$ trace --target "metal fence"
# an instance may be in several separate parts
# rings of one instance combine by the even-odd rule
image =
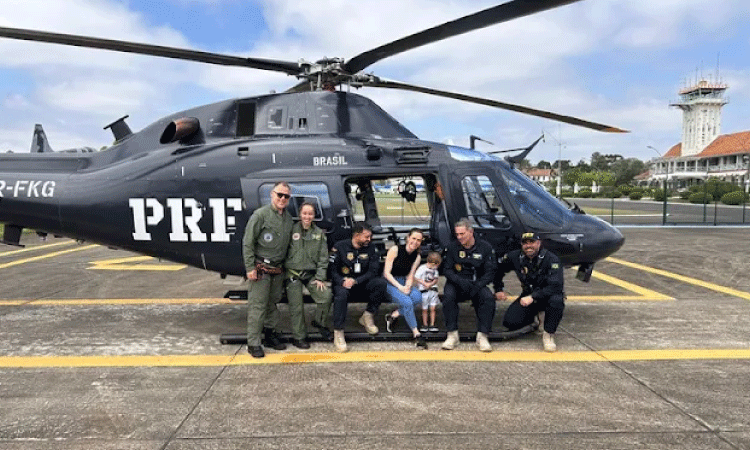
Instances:
[[[668,197],[657,201],[652,198],[646,197],[639,200],[631,200],[626,196],[619,198],[608,198],[604,197],[596,198],[565,198],[571,203],[575,203],[588,214],[597,216],[614,225],[716,225],[750,225],[750,205],[747,201],[739,205],[726,205],[717,200],[704,204],[694,204],[677,197]],[[604,191],[605,196],[609,193]]]

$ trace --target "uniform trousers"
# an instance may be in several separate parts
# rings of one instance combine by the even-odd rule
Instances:
[[[359,301],[367,299],[367,304],[366,311],[376,315],[380,306],[386,299],[386,289],[387,281],[381,277],[377,277],[372,279],[364,285],[355,284],[351,289],[347,289],[339,285],[333,287],[333,326],[334,330],[343,330],[346,319],[349,299],[355,298]]]
[[[449,332],[458,330],[459,302],[470,299],[475,311],[477,322],[477,330],[485,334],[491,332],[492,324],[494,319],[496,307],[495,299],[489,288],[484,285],[472,298],[470,289],[463,289],[459,286],[448,281],[445,285],[443,293],[443,313],[445,318],[446,330]],[[471,284],[472,290],[475,286]]]
[[[248,285],[247,332],[248,346],[260,346],[262,341],[261,335],[264,328],[275,330],[279,321],[279,312],[276,304],[281,300],[283,293],[283,286],[285,275],[284,273],[276,275],[264,274],[260,280],[255,281],[249,280]]]
[[[331,290],[328,286],[322,290],[318,289],[312,277],[305,279],[295,277],[287,280],[286,288],[293,338],[299,340],[307,339],[307,330],[304,311],[303,286],[307,288],[311,297],[316,304],[316,308],[313,316],[313,320],[322,326],[327,327],[327,323],[330,317],[332,298]]]
[[[553,295],[553,296],[542,298],[536,298],[533,303],[525,307],[520,304],[520,297],[513,302],[506,311],[503,320],[503,326],[511,330],[515,330],[533,323],[535,318],[539,312],[544,311],[545,317],[543,327],[546,332],[551,334],[555,333],[563,316],[564,306],[564,299],[563,295]]]

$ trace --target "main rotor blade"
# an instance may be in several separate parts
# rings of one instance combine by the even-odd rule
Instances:
[[[0,36],[13,39],[44,42],[72,46],[101,49],[193,61],[222,65],[244,67],[281,72],[291,75],[296,75],[300,73],[300,68],[298,62],[293,62],[253,58],[248,58],[177,48],[132,42],[41,31],[3,27],[0,27]]]
[[[562,115],[547,111],[539,110],[519,105],[511,104],[483,98],[445,91],[393,81],[376,78],[372,83],[368,83],[366,86],[406,90],[418,92],[465,101],[517,112],[525,114],[544,118],[573,125],[587,128],[603,132],[610,132],[625,133],[630,131],[607,125],[596,123],[573,117]]]
[[[478,29],[575,2],[581,0],[514,0],[479,12],[417,33],[400,39],[360,54],[351,59],[344,65],[344,69],[351,74],[357,73],[376,62],[399,53]]]

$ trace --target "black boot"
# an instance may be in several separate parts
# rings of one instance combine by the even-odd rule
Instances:
[[[310,323],[313,327],[317,328],[323,340],[328,341],[333,341],[333,333],[326,327],[318,323],[318,322],[314,320]]]
[[[272,329],[264,328],[264,345],[267,347],[272,348],[276,350],[286,350],[286,344],[282,343],[277,333]]]
[[[265,355],[262,346],[248,346],[248,352],[252,357],[257,358],[263,358]]]

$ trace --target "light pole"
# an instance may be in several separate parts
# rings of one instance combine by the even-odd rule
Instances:
[[[667,188],[669,172],[669,164],[665,162],[666,166],[666,171],[665,178],[663,186],[664,191],[663,206],[663,218],[662,225],[666,225],[667,211]],[[654,150],[658,154],[661,159],[663,159],[662,155],[657,149],[652,146],[648,145],[647,148]]]
[[[561,130],[559,130],[559,139],[557,139],[551,134],[545,134],[545,137],[549,137],[553,139],[557,143],[558,147],[558,163],[557,180],[556,195],[558,199],[563,197],[561,196],[562,186],[562,167],[561,169],[562,160],[561,160],[563,145],[562,143]]]

